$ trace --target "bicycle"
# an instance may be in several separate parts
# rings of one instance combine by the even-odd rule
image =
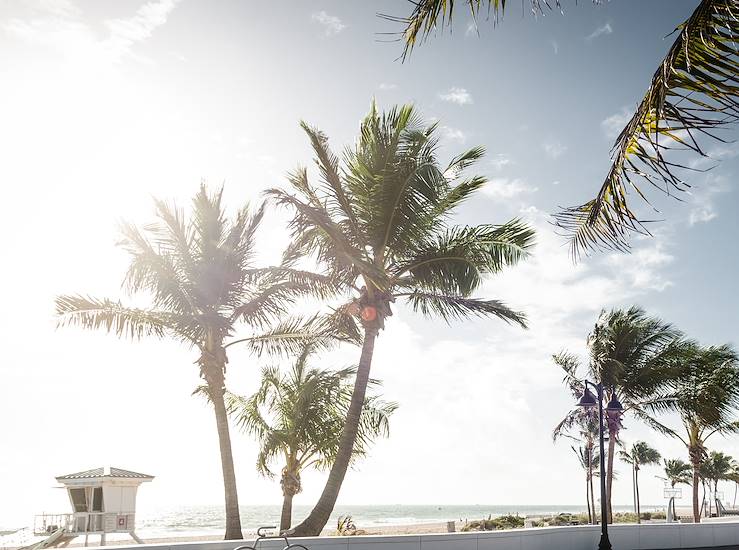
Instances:
[[[257,528],[257,533],[258,537],[255,541],[253,546],[246,545],[238,546],[232,550],[258,550],[259,541],[266,540],[283,539],[285,542],[285,546],[282,550],[310,550],[305,546],[298,543],[291,544],[286,535],[268,535],[263,532],[266,530],[271,530],[276,529],[276,526],[265,526]]]

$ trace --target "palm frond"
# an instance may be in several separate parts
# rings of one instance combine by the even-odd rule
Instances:
[[[455,5],[454,0],[416,0],[412,2],[413,10],[410,16],[402,17],[384,14],[380,14],[380,17],[394,23],[402,24],[403,30],[398,35],[397,39],[403,42],[404,48],[401,59],[406,59],[417,44],[425,40],[436,31],[452,25]],[[498,22],[505,12],[506,0],[468,0],[464,2],[468,7],[469,14],[476,22],[483,9],[491,17],[494,23]],[[536,15],[542,14],[554,8],[561,9],[561,0],[529,0],[530,12]],[[601,0],[592,0],[597,3]]]
[[[166,312],[125,307],[121,303],[106,299],[99,299],[77,295],[58,296],[55,301],[57,321],[58,326],[77,326],[87,329],[101,329],[119,336],[134,339],[150,336],[163,337],[168,331],[191,343],[195,344],[195,335],[190,333],[192,327],[178,326],[177,321],[172,315]]]
[[[412,276],[410,280],[421,289],[449,293],[456,293],[467,296],[480,285],[483,275],[497,273],[507,266],[512,266],[528,256],[534,240],[534,230],[518,220],[513,220],[505,224],[497,226],[487,225],[472,227],[455,227],[437,235],[433,238],[416,244],[394,270],[394,277],[398,280],[408,273]]]
[[[502,302],[497,300],[488,300],[462,297],[457,295],[431,293],[418,291],[408,293],[401,293],[396,295],[406,298],[414,311],[419,311],[426,316],[438,315],[446,321],[465,319],[471,316],[476,315],[481,317],[494,316],[510,324],[515,324],[527,329],[526,317],[523,313],[512,310]]]
[[[682,172],[696,169],[669,160],[666,154],[675,149],[708,158],[702,146],[703,139],[725,141],[718,133],[739,120],[739,58],[736,44],[739,37],[739,12],[735,0],[703,0],[689,18],[676,29],[678,36],[654,75],[649,88],[634,114],[616,140],[612,153],[613,163],[596,197],[582,205],[565,209],[556,216],[557,224],[570,239],[572,253],[575,258],[594,249],[628,250],[630,236],[634,233],[649,234],[646,224],[628,205],[629,189],[649,204],[646,189],[653,188],[670,195],[687,191],[691,185],[683,179]]]

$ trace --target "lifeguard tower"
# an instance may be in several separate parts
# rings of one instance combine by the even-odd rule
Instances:
[[[45,547],[52,546],[64,539],[84,535],[86,547],[89,535],[99,535],[101,545],[105,545],[106,535],[110,533],[127,533],[139,544],[143,542],[135,533],[135,522],[136,494],[141,483],[151,481],[153,476],[112,467],[103,467],[94,469],[55,477],[67,491],[73,512],[69,514],[43,514],[35,518],[34,533],[49,535]]]

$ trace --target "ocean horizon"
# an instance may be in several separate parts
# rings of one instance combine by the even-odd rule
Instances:
[[[457,520],[470,520],[512,514],[531,516],[586,512],[586,506],[578,504],[555,504],[549,505],[531,504],[459,505],[438,504],[424,505],[352,505],[336,505],[326,528],[334,528],[339,517],[351,515],[357,527],[370,527],[434,523]],[[226,526],[223,505],[194,505],[142,509],[137,512],[137,533],[144,538],[159,538],[203,535],[222,532]],[[254,532],[259,526],[277,525],[279,521],[281,505],[240,505],[242,527],[245,532]],[[310,513],[312,505],[293,505],[293,520],[296,524]],[[641,504],[642,512],[664,509],[664,505]],[[624,512],[633,511],[633,505],[613,505],[614,512]]]

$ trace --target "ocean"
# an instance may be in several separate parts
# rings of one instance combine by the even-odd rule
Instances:
[[[335,527],[339,516],[351,515],[357,527],[371,527],[433,523],[457,520],[471,520],[510,514],[529,516],[551,515],[563,512],[586,512],[584,505],[556,505],[337,505],[327,527]],[[223,506],[182,506],[148,510],[142,509],[137,512],[137,533],[143,538],[161,538],[222,533],[225,526]],[[245,532],[254,532],[258,526],[278,525],[280,514],[280,505],[240,506],[242,526]],[[293,521],[297,523],[310,512],[311,506],[294,505]],[[632,511],[632,507],[627,505],[614,505],[614,511]],[[651,511],[665,507],[642,505],[642,511]]]

